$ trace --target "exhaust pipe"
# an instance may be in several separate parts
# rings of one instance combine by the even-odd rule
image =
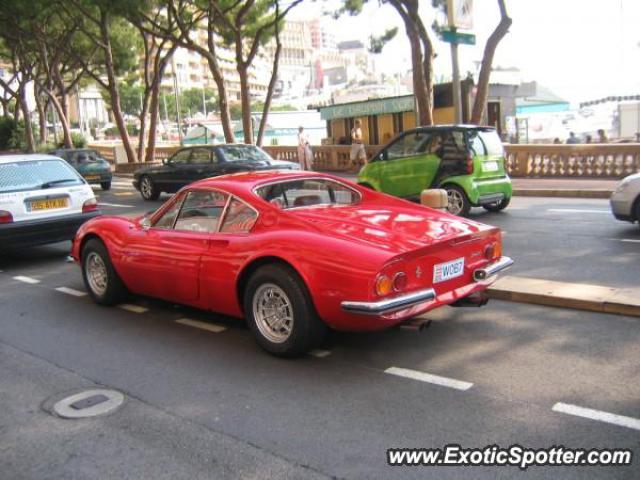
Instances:
[[[417,317],[402,323],[400,326],[401,329],[416,332],[424,332],[431,324],[433,320],[421,317]]]
[[[466,297],[458,300],[449,306],[456,307],[481,307],[487,304],[489,300],[488,295],[484,292],[478,292]]]

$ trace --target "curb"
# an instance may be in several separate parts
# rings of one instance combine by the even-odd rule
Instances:
[[[585,190],[571,189],[525,189],[522,188],[518,189],[513,189],[513,196],[540,197],[550,197],[573,198],[584,198],[609,199],[613,192],[612,190],[602,189]]]
[[[625,289],[583,284],[577,284],[536,279],[523,277],[505,276],[492,285],[487,291],[489,297],[494,299],[564,308],[630,316],[640,317],[640,293],[637,289],[629,288]]]

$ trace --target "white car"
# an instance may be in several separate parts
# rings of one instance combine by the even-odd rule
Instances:
[[[97,201],[91,187],[86,182],[67,162],[55,156],[34,154],[0,156],[0,249],[28,246],[71,240],[82,223],[99,214]]]
[[[624,178],[618,185],[612,195],[610,201],[612,212],[615,217],[620,220],[633,222],[640,221],[640,173],[636,173]]]

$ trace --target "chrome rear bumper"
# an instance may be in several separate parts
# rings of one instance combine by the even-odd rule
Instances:
[[[510,257],[503,256],[498,260],[488,265],[483,268],[475,270],[473,273],[473,277],[475,281],[483,281],[495,275],[501,271],[505,270],[512,266],[514,262]]]
[[[382,315],[405,309],[424,302],[435,300],[436,296],[434,289],[431,288],[374,302],[344,301],[341,304],[342,311],[364,315]]]

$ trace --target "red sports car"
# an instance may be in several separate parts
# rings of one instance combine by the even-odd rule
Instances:
[[[207,179],[187,185],[154,213],[137,219],[103,216],[83,224],[74,241],[72,255],[81,265],[86,288],[97,303],[109,305],[120,302],[128,291],[247,319],[258,343],[269,352],[279,355],[299,355],[320,342],[327,327],[339,330],[375,330],[392,326],[442,305],[486,304],[483,292],[495,279],[496,273],[512,265],[512,260],[501,255],[501,235],[498,229],[372,191],[335,176],[310,172],[250,172]]]

